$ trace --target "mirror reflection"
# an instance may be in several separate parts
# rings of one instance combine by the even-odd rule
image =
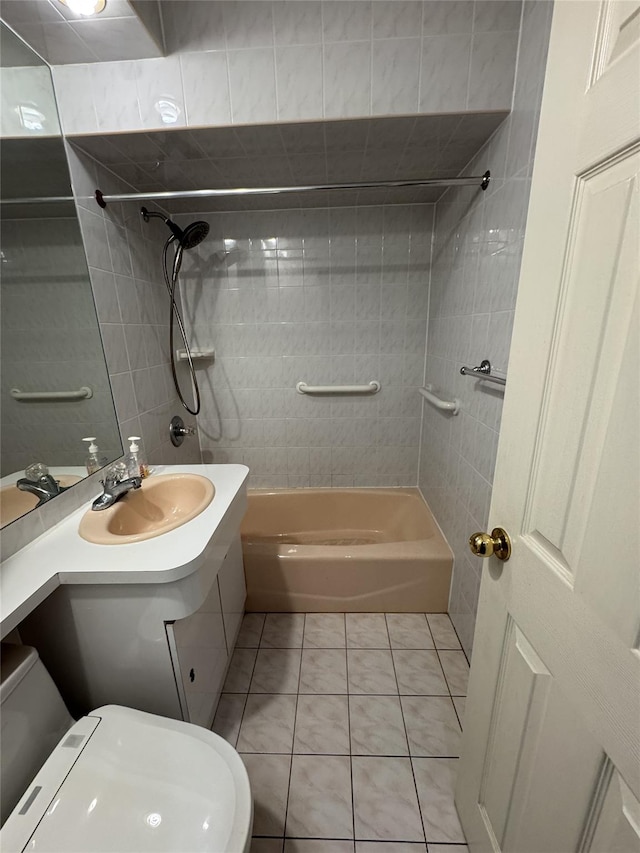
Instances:
[[[0,186],[1,209],[0,282],[1,376],[0,471],[0,526],[6,525],[65,490],[94,470],[123,454],[83,246],[71,190],[70,177],[60,129],[49,67],[2,23],[0,34],[1,137]]]

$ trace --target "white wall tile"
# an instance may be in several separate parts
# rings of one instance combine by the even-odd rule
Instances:
[[[273,6],[275,41],[276,45],[320,44],[322,40],[322,4],[313,0],[287,0],[287,2],[274,2]]]
[[[513,88],[518,40],[517,32],[500,32],[476,33],[473,37],[469,86],[468,108],[473,110],[510,108],[512,102]]]
[[[276,48],[276,70],[278,113],[278,120],[283,121],[316,118],[322,118],[323,111],[322,64],[322,47],[318,45],[307,45],[305,46],[280,47]]]
[[[372,114],[399,114],[416,112],[418,103],[421,40],[417,38],[395,38],[373,42]]]
[[[405,37],[414,37],[420,34],[422,23],[422,3],[411,0],[396,0],[396,2],[381,2],[372,3],[373,19],[373,39],[379,39]]]
[[[275,84],[275,71],[274,50],[269,47],[244,50],[231,50],[228,54],[232,116],[234,122],[245,123],[255,123],[273,121],[277,118]]]
[[[68,134],[97,132],[98,128],[96,113],[94,107],[94,98],[89,65],[55,66],[52,71],[60,118],[64,132]]]
[[[326,118],[333,118],[349,116],[365,116],[370,114],[371,102],[371,42],[352,42],[326,43],[324,47],[324,114]]]
[[[186,119],[180,61],[178,57],[139,60],[135,63],[138,101],[142,126],[147,129],[165,129],[175,127],[182,127],[186,125]]]
[[[117,128],[136,130],[142,128],[137,95],[136,66],[135,62],[106,62],[91,64],[90,69],[94,102],[96,110],[98,129],[105,131]]]
[[[371,3],[367,0],[341,0],[337,3],[331,0],[322,3],[323,27],[324,42],[348,42],[369,39],[371,34]]]
[[[227,124],[231,122],[231,114],[227,60],[227,54],[222,51],[210,51],[212,52],[183,54],[180,58],[187,122],[190,126]]]
[[[435,112],[447,110],[460,110],[466,108],[472,37],[465,34],[453,34],[423,38],[420,80],[420,112]]]

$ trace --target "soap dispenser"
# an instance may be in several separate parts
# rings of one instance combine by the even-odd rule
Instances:
[[[89,454],[86,459],[85,463],[88,474],[93,474],[108,464],[108,459],[104,456],[100,456],[98,447],[95,443],[97,437],[87,437],[82,439],[83,442],[89,443]]]
[[[127,475],[130,477],[140,477],[144,478],[148,476],[149,472],[149,468],[139,446],[140,437],[135,436],[131,436],[126,439],[130,442],[129,451],[125,459],[125,463],[127,467]]]

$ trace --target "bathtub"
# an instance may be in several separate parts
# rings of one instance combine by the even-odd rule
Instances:
[[[312,612],[447,612],[453,556],[430,511],[417,489],[298,489],[300,490],[249,491],[248,507],[241,529],[247,589],[247,611]]]

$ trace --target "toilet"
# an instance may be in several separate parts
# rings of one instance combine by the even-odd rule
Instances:
[[[156,853],[197,853],[248,853],[252,831],[253,809],[248,776],[239,755],[223,738],[201,727],[119,706],[102,706],[75,723],[34,648],[3,643],[0,694],[2,737],[1,805],[3,826],[0,832],[0,849],[5,853],[29,850],[50,853]]]

